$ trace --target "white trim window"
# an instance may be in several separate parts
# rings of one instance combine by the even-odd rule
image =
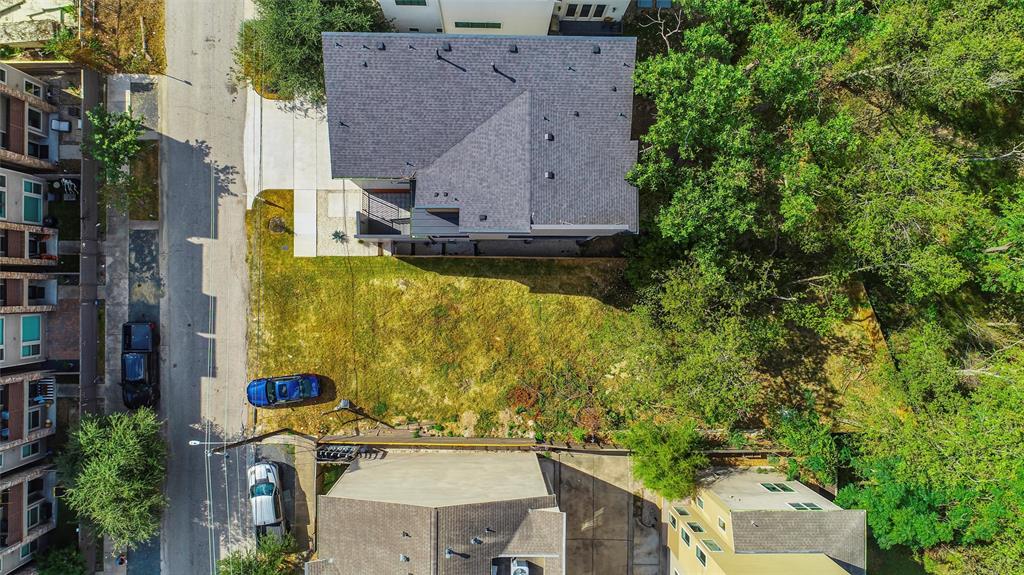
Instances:
[[[0,174],[0,220],[7,220],[7,176],[3,174]]]
[[[699,508],[703,510],[704,508],[704,501],[702,497],[698,496],[696,498],[696,504]]]
[[[22,202],[23,208],[23,217],[24,221],[37,224],[42,222],[43,214],[43,183],[27,179],[23,179],[23,198]]]
[[[33,528],[41,523],[41,503],[36,503],[26,509],[26,525],[27,529]]]
[[[44,116],[43,112],[31,106],[26,106],[26,126],[29,131],[41,135],[43,134],[44,120]]]
[[[20,357],[24,359],[37,357],[41,355],[42,317],[40,314],[21,315],[21,352]]]
[[[36,442],[29,443],[22,446],[21,451],[21,460],[32,458],[40,453],[40,441],[34,441]]]
[[[706,555],[700,547],[699,545],[695,545],[695,554],[698,561],[700,562],[702,566],[707,566],[707,559]]]
[[[774,493],[779,493],[783,492],[788,493],[793,493],[794,489],[785,483],[760,483],[760,485],[768,491]]]
[[[724,532],[726,531],[726,523],[724,519],[720,516],[718,518],[718,528]]]
[[[42,85],[27,79],[24,80],[23,88],[25,92],[41,99],[43,91]]]
[[[795,510],[802,511],[820,511],[823,509],[815,503],[805,502],[801,503],[797,502],[791,502],[787,504]]]
[[[42,409],[36,408],[38,409],[33,409],[28,412],[26,419],[27,428],[29,432],[42,428]]]

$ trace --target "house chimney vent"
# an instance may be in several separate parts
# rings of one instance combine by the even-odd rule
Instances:
[[[548,179],[554,179],[554,173],[550,171],[546,171],[544,174],[545,178]]]
[[[544,135],[544,139],[547,141],[552,141],[555,139],[554,138],[553,134],[549,133],[545,133]]]

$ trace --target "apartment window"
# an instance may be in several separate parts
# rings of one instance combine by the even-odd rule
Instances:
[[[699,546],[695,546],[695,550],[696,556],[698,560],[703,566],[707,566],[707,559],[706,555],[703,551]]]
[[[703,539],[702,542],[708,549],[709,551],[714,552],[721,552],[722,548],[713,540],[707,539]]]
[[[670,512],[669,518],[669,522],[672,529],[675,530],[677,527],[677,521],[676,517],[672,514]]]
[[[25,79],[23,85],[24,91],[34,96],[41,98],[43,91],[42,85],[32,81]]]
[[[41,111],[31,107],[27,107],[27,126],[31,132],[32,131],[42,133],[43,129],[43,116]]]
[[[776,493],[783,492],[790,493],[795,492],[793,488],[784,483],[761,483],[760,485],[770,492]]]
[[[40,452],[40,442],[37,441],[35,442],[23,445],[21,449],[21,459],[27,459],[39,454]]]
[[[38,539],[24,545],[20,547],[20,558],[24,559],[30,556],[36,552],[38,548]]]
[[[718,527],[723,531],[727,530],[726,529],[726,523],[722,517],[718,517]]]
[[[27,528],[31,529],[36,526],[40,523],[40,509],[39,505],[34,505],[26,510],[26,518]]]
[[[606,5],[599,4],[594,7],[593,17],[598,18],[603,16],[606,9]]]
[[[39,409],[36,409],[29,412],[27,420],[28,424],[28,430],[32,431],[40,428],[42,423],[42,418],[41,413],[43,412]]]
[[[23,183],[23,217],[24,221],[34,223],[41,223],[43,214],[42,213],[43,209],[42,198],[43,187],[41,183],[25,179]]]
[[[6,84],[7,82],[7,73],[6,69],[0,68],[0,83]]]
[[[409,31],[412,32],[419,32],[419,28],[409,28]]]
[[[566,11],[566,17],[575,17],[578,9],[578,4],[568,4]]]
[[[25,79],[24,84],[24,91],[37,97],[42,97],[42,86],[34,82]]]
[[[673,511],[680,517],[684,517],[690,515],[688,511],[681,507],[673,507]]]
[[[398,6],[427,6],[426,0],[395,0],[395,4]]]
[[[680,529],[680,535],[682,540],[686,545],[688,548],[690,545],[690,540],[691,542],[690,534],[684,529]]]
[[[7,194],[6,192],[7,188],[6,175],[0,174],[0,219],[6,219],[6,204]]]
[[[700,496],[696,497],[696,502],[697,506],[701,509],[704,509],[704,501]]]
[[[491,29],[499,29],[502,27],[501,23],[495,22],[463,22],[455,21],[455,28],[468,28]]]
[[[22,343],[21,352],[21,358],[29,358],[41,355],[41,315],[26,315],[21,317],[21,339]]]
[[[702,533],[706,531],[703,528],[699,523],[692,522],[685,523],[689,529],[694,533]]]
[[[796,510],[822,510],[822,508],[816,504],[804,502],[805,503],[789,503],[789,506]]]
[[[580,17],[585,18],[589,17],[592,8],[592,4],[582,4],[580,11]]]

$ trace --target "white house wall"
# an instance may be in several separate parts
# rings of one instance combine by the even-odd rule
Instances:
[[[394,0],[379,0],[383,13],[394,25],[399,32],[442,32],[442,24],[440,0],[425,0],[426,6],[406,5],[400,5]]]
[[[441,0],[441,9],[445,33],[508,35],[547,35],[550,25],[555,0]],[[500,23],[502,28],[471,28],[457,27],[455,22],[477,22]]]
[[[547,35],[556,0],[425,0],[425,6],[400,5],[394,0],[378,0],[385,15],[400,32],[416,32],[511,35]],[[457,27],[455,22],[498,23],[501,28],[477,28]]]

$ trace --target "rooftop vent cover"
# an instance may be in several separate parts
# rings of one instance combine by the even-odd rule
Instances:
[[[549,133],[545,133],[544,135],[544,139],[547,141],[552,141],[555,139],[554,138],[553,134]]]
[[[592,53],[595,54],[599,54],[601,53],[601,49],[600,46],[595,44],[592,48]]]
[[[411,559],[407,556],[403,554],[400,554],[399,557],[399,561],[402,562],[409,562],[410,560]]]
[[[451,52],[452,48],[450,42],[444,42],[442,45],[442,50],[446,52]]]
[[[382,51],[386,49],[384,42],[378,42],[377,45],[377,49]]]
[[[554,179],[554,173],[550,171],[546,171],[544,174],[545,178],[548,179]]]
[[[485,214],[480,214],[479,217],[479,221],[486,221],[487,219],[487,215]]]
[[[512,53],[518,53],[518,46],[515,44],[511,44],[509,48],[509,52]]]

